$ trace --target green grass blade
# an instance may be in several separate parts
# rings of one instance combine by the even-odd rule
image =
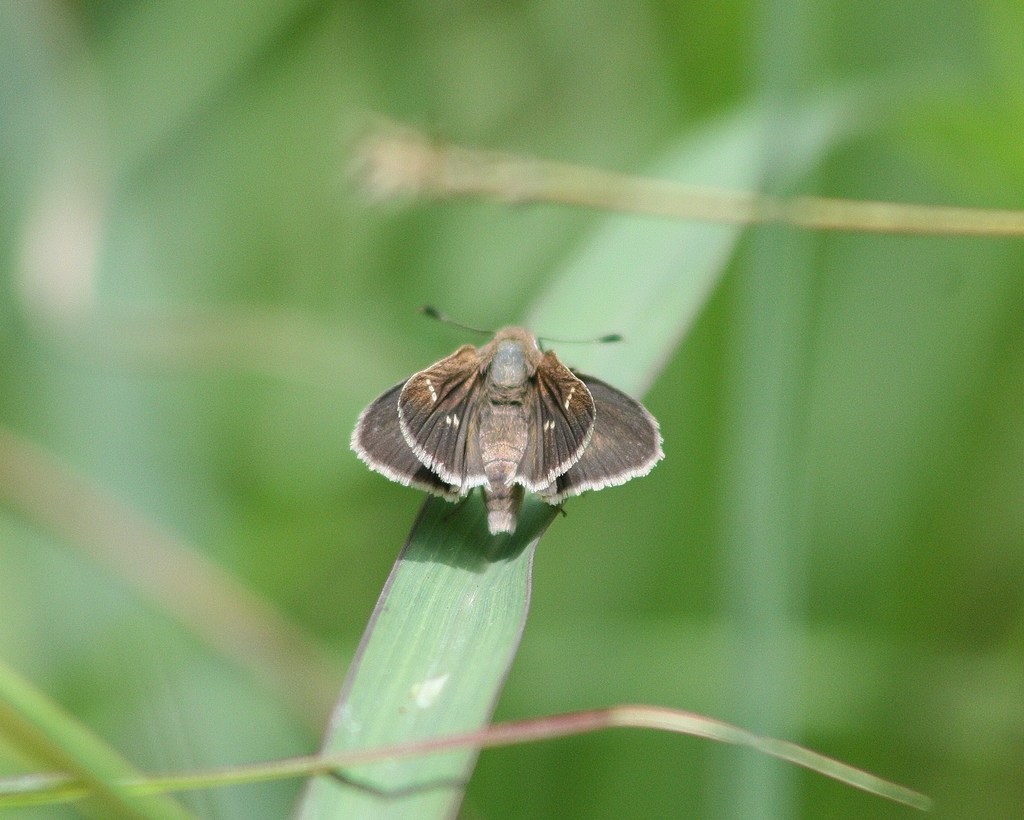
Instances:
[[[161,795],[149,797],[135,797],[115,783],[138,775],[137,771],[123,758],[10,668],[0,662],[0,734],[23,751],[28,758],[56,770],[76,777],[91,793],[90,800],[81,807],[84,812],[103,818],[148,818],[159,819],[184,818],[192,816],[171,797]],[[68,787],[68,794],[81,793],[81,788]]]
[[[520,640],[529,602],[530,576],[534,547],[554,512],[543,505],[530,505],[513,536],[490,537],[483,503],[475,494],[456,508],[435,497],[427,501],[381,595],[329,728],[324,752],[336,752],[432,737],[487,724]],[[352,779],[392,794],[425,786],[438,786],[403,796],[383,797],[321,777],[310,786],[299,817],[424,817],[451,814],[461,798],[462,784],[473,767],[476,751],[458,751],[451,754],[394,761],[363,768]]]
[[[530,570],[535,543],[555,513],[540,502],[528,499],[515,537],[494,539],[487,534],[482,503],[475,497],[454,509],[441,500],[428,501],[384,590],[345,685],[323,747],[326,754],[468,731],[488,723],[522,633],[530,595]],[[604,378],[637,395],[649,385],[704,304],[729,259],[741,229],[734,226],[684,225],[632,216],[613,216],[604,221],[582,252],[554,280],[527,320],[533,330],[563,337],[618,331],[626,336],[625,344],[577,346],[566,359],[581,370]],[[351,778],[390,797],[320,777],[309,786],[297,814],[301,819],[376,816],[422,818],[455,814],[475,758],[474,753],[453,753],[435,757],[397,761],[362,769]],[[716,124],[672,147],[655,171],[666,176],[753,188],[757,181],[759,119],[749,111]],[[814,134],[831,134],[835,119],[819,112],[807,120]],[[823,139],[807,152],[808,161],[818,158]],[[434,788],[409,792],[430,783]]]

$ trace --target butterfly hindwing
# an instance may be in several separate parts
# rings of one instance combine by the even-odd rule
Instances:
[[[555,479],[553,492],[543,494],[544,500],[552,504],[586,491],[624,483],[632,478],[647,474],[663,456],[658,423],[642,405],[627,395],[597,379],[582,375],[578,375],[589,390],[595,405],[596,415],[590,440],[582,454],[569,469]]]
[[[398,419],[402,435],[416,458],[442,481],[458,488],[463,493],[475,486],[485,483],[476,434],[476,413],[482,377],[479,352],[471,345],[464,345],[448,357],[413,375],[401,389],[398,399]]]
[[[405,383],[403,382],[387,391],[368,406],[360,415],[351,439],[351,446],[361,460],[374,470],[394,481],[452,499],[459,494],[418,460],[406,441],[399,424],[398,407],[398,397]]]

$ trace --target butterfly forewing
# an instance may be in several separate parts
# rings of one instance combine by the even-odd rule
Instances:
[[[586,385],[549,350],[538,364],[535,376],[536,388],[534,392],[531,425],[531,439],[516,480],[530,490],[536,492],[546,489],[557,476],[562,474],[577,461],[588,446],[595,424],[595,403]]]
[[[456,486],[463,492],[485,482],[476,439],[476,407],[479,400],[480,357],[475,348],[466,344],[448,357],[411,377],[402,388],[398,400],[398,416],[402,435],[416,457],[444,482]]]
[[[544,495],[545,500],[554,503],[586,491],[624,483],[632,478],[647,474],[662,456],[661,438],[657,422],[641,404],[625,394],[599,380],[587,376],[579,375],[589,390],[594,402],[596,415],[589,443],[579,458],[566,472],[555,479],[554,493]]]
[[[360,415],[351,439],[351,446],[361,460],[372,469],[401,484],[412,486],[452,499],[458,494],[416,458],[401,431],[398,414],[398,398],[404,382],[390,389],[368,406]]]

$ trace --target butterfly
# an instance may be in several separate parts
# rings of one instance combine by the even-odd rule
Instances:
[[[500,329],[489,343],[478,348],[465,344],[450,355],[389,389],[361,412],[350,443],[359,458],[372,469],[403,485],[412,486],[454,501],[481,487],[487,510],[490,533],[513,533],[525,492],[531,492],[552,506],[583,492],[619,484],[648,473],[663,456],[658,422],[638,401],[598,379],[574,372],[563,364],[553,351],[542,351],[534,335],[521,327]]]

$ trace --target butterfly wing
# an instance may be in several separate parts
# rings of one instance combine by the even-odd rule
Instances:
[[[476,348],[465,344],[452,354],[410,378],[401,389],[398,398],[398,417],[401,433],[415,457],[442,481],[458,488],[463,495],[471,488],[486,483],[476,432],[477,424],[477,408],[483,376],[480,369],[481,357]]]
[[[590,440],[580,456],[567,471],[555,478],[552,492],[543,494],[544,501],[555,504],[564,499],[587,491],[624,483],[632,478],[647,474],[663,456],[662,441],[657,421],[640,403],[618,390],[597,379],[588,376],[578,375],[589,390],[595,404],[596,415]]]
[[[533,492],[540,492],[551,486],[556,477],[564,473],[579,460],[588,447],[595,428],[595,404],[587,385],[559,360],[553,351],[547,351],[537,366],[535,375],[536,389],[534,393],[528,448],[520,464],[515,481]]]
[[[452,500],[458,496],[458,492],[432,472],[417,459],[402,433],[399,422],[398,405],[399,395],[405,383],[403,382],[388,390],[363,410],[359,417],[351,439],[351,447],[362,461],[372,469],[401,484],[415,487]]]

